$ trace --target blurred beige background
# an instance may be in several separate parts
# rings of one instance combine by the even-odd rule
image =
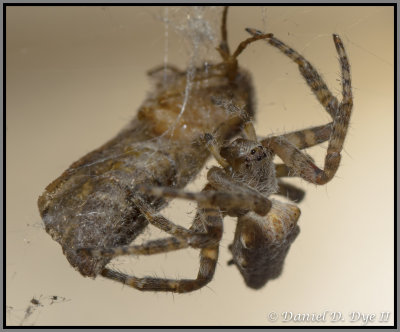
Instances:
[[[59,246],[44,230],[36,204],[37,199],[47,185],[58,176],[73,162],[114,136],[134,115],[151,87],[145,72],[166,60],[182,68],[188,64],[188,53],[171,25],[166,26],[159,17],[168,14],[171,19],[185,17],[186,9],[146,7],[7,7],[7,213],[6,217],[7,229],[7,324],[43,325],[288,325],[301,323],[268,320],[269,312],[318,313],[329,311],[325,324],[361,325],[361,321],[350,323],[348,316],[352,311],[377,315],[384,310],[392,313],[388,324],[393,324],[394,297],[393,234],[393,172],[394,110],[393,99],[393,8],[387,7],[288,7],[235,7],[230,10],[228,21],[229,40],[232,49],[247,36],[243,28],[251,26],[271,32],[304,55],[322,74],[332,91],[340,97],[339,66],[331,34],[336,32],[342,37],[351,63],[354,97],[354,111],[340,168],[335,179],[325,187],[316,187],[300,180],[294,182],[307,190],[306,198],[301,204],[300,235],[291,248],[281,277],[257,292],[246,287],[237,269],[226,265],[230,257],[227,247],[233,238],[235,221],[227,218],[219,263],[214,280],[202,290],[186,295],[143,293],[102,278],[94,280],[83,277],[68,264]],[[328,116],[311,93],[291,60],[263,42],[252,45],[240,58],[240,64],[253,73],[258,105],[256,129],[259,135],[285,132],[328,122]],[[177,277],[194,277],[198,268],[198,251],[187,250],[153,257],[129,257],[111,264],[129,273]],[[163,214],[182,225],[189,225],[195,209],[193,203],[175,202]],[[325,145],[308,150],[320,164],[324,157]],[[189,188],[195,190],[201,188],[206,169]],[[332,312],[342,312],[344,321],[336,323],[330,322]],[[142,239],[161,235],[158,231],[148,229]],[[29,306],[33,297],[40,300],[44,306]],[[218,38],[219,14],[214,24]],[[50,296],[58,296],[59,300],[51,305]],[[217,60],[217,55],[210,51],[208,56]]]

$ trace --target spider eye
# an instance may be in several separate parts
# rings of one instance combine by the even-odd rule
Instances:
[[[257,147],[261,149],[264,147],[261,145],[259,146]]]
[[[257,159],[259,161],[263,158],[260,156],[258,156]]]
[[[252,156],[253,155],[257,152],[253,149],[251,151]]]

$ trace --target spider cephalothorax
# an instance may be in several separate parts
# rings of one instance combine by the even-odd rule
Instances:
[[[273,161],[274,154],[271,150],[263,146],[260,142],[251,140],[244,138],[237,138],[231,144],[221,147],[220,154],[229,164],[231,166],[226,169],[236,181],[246,184],[265,195],[266,197],[274,193],[278,190],[277,183]]]
[[[235,172],[245,172],[249,169],[253,167],[257,168],[263,163],[267,162],[271,162],[271,153],[264,147],[257,142],[242,138],[237,138],[230,144],[222,147],[220,151],[221,156],[229,162]],[[246,169],[241,169],[244,167]]]

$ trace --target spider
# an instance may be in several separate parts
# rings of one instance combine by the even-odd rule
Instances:
[[[129,254],[148,255],[167,252],[190,247],[200,249],[200,268],[196,279],[169,279],[129,276],[123,273],[106,268],[101,272],[102,276],[122,283],[143,291],[164,291],[182,293],[190,292],[201,288],[212,280],[215,270],[219,252],[219,245],[223,232],[223,217],[227,215],[238,218],[234,241],[230,247],[233,257],[230,263],[237,266],[249,288],[262,288],[268,280],[275,278],[281,273],[283,262],[289,248],[299,232],[297,224],[300,214],[299,208],[295,204],[280,202],[269,197],[273,194],[284,195],[294,201],[301,201],[304,195],[302,190],[282,182],[280,178],[288,176],[296,176],[314,184],[323,185],[332,179],[338,169],[341,157],[341,152],[349,124],[353,101],[351,89],[350,68],[343,44],[339,36],[334,34],[333,39],[340,60],[342,81],[342,102],[333,96],[316,70],[303,56],[274,37],[267,39],[268,43],[281,51],[299,65],[300,72],[333,121],[328,124],[258,140],[250,115],[229,101],[214,98],[214,103],[232,112],[232,118],[242,118],[242,135],[227,144],[223,142],[217,130],[213,133],[206,133],[202,139],[220,166],[211,168],[207,175],[208,183],[200,193],[192,193],[169,187],[159,187],[141,186],[135,189],[157,197],[181,198],[197,201],[198,209],[192,225],[187,229],[175,224],[158,213],[138,195],[132,198],[148,222],[172,236],[137,245],[114,248],[81,248],[80,252],[91,256],[102,257],[112,257]],[[318,168],[311,157],[300,150],[329,141],[323,169]],[[262,35],[260,31],[253,29],[246,29],[252,36]],[[284,164],[274,164],[273,159],[276,154]]]

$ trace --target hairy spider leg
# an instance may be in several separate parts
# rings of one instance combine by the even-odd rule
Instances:
[[[187,241],[181,238],[173,237],[169,237],[160,239],[148,241],[140,245],[128,246],[130,245],[111,248],[81,248],[76,251],[86,255],[97,257],[111,257],[109,258],[125,255],[151,255],[155,254],[168,252],[185,248],[190,247]]]
[[[173,237],[151,241],[139,246],[128,246],[106,249],[82,249],[86,253],[96,255],[110,255],[113,257],[120,255],[133,254],[148,255],[172,251],[189,247],[200,248],[200,268],[196,279],[174,279],[147,277],[139,278],[135,276],[131,276],[108,268],[103,269],[101,273],[102,276],[122,283],[137,289],[145,291],[164,291],[180,293],[190,292],[198,289],[202,287],[212,280],[215,270],[218,257],[220,240],[223,232],[222,216],[220,210],[216,207],[206,204],[199,203],[199,208],[190,230],[184,228],[176,225],[164,218],[155,217],[148,213],[144,214],[152,225],[155,219],[162,220],[161,225],[157,222],[153,224],[159,227],[173,235],[175,226],[180,229],[174,233],[180,238]],[[208,184],[203,190],[208,192],[211,188]]]
[[[331,123],[302,130],[296,131],[282,135],[276,136],[273,137],[278,137],[282,136],[299,149],[303,149],[314,146],[329,140],[332,132],[332,121]],[[278,178],[283,177],[288,177],[297,175],[285,164],[276,164],[275,167],[276,175]]]
[[[293,49],[274,37],[272,37],[266,40],[269,44],[277,48],[291,59],[298,64],[300,72],[319,101],[330,115],[331,115],[332,119],[336,116],[338,105],[338,101],[336,97],[332,95],[326,84],[315,68],[303,56]],[[264,35],[261,31],[254,29],[248,28],[245,30],[254,36],[259,35]],[[338,36],[334,34],[335,45],[342,44]],[[341,47],[344,52],[339,52],[339,56],[343,55],[345,56],[343,45]]]
[[[246,185],[231,178],[223,169],[217,167],[213,167],[208,171],[207,178],[209,183],[214,190],[209,190],[198,193],[189,192],[175,188],[165,187],[155,187],[142,185],[136,189],[143,191],[148,194],[160,197],[166,197],[187,199],[196,201],[201,204],[208,204],[215,207],[219,207],[221,210],[231,212],[227,214],[234,215],[241,214],[245,211],[253,211],[262,216],[266,215],[271,207],[271,201],[256,190]],[[165,231],[169,232],[171,230],[165,227]],[[149,220],[150,224],[154,222]]]
[[[335,174],[339,166],[341,157],[340,153],[347,133],[353,102],[351,88],[350,67],[343,44],[339,36],[334,33],[333,38],[341,66],[342,80],[342,102],[338,105],[337,99],[331,94],[321,77],[308,61],[294,50],[287,46],[276,38],[272,38],[267,41],[271,44],[276,47],[298,64],[301,73],[321,103],[333,119],[331,133],[323,170],[316,166],[310,157],[300,151],[299,148],[284,136],[280,136],[268,138],[262,141],[263,145],[273,150],[295,174],[312,183],[322,185],[330,181]],[[257,30],[247,29],[251,34],[260,34]]]
[[[142,291],[163,291],[179,293],[184,293],[194,291],[204,286],[211,281],[215,272],[216,265],[218,258],[219,248],[218,244],[216,245],[201,249],[200,254],[200,266],[197,277],[196,279],[171,279],[163,278],[145,277],[139,278],[134,276],[130,276],[124,273],[106,268],[102,269],[101,276],[114,280]]]
[[[294,202],[298,203],[302,201],[305,195],[305,191],[291,184],[286,183],[280,180],[278,182],[278,190],[277,195],[283,196]]]

